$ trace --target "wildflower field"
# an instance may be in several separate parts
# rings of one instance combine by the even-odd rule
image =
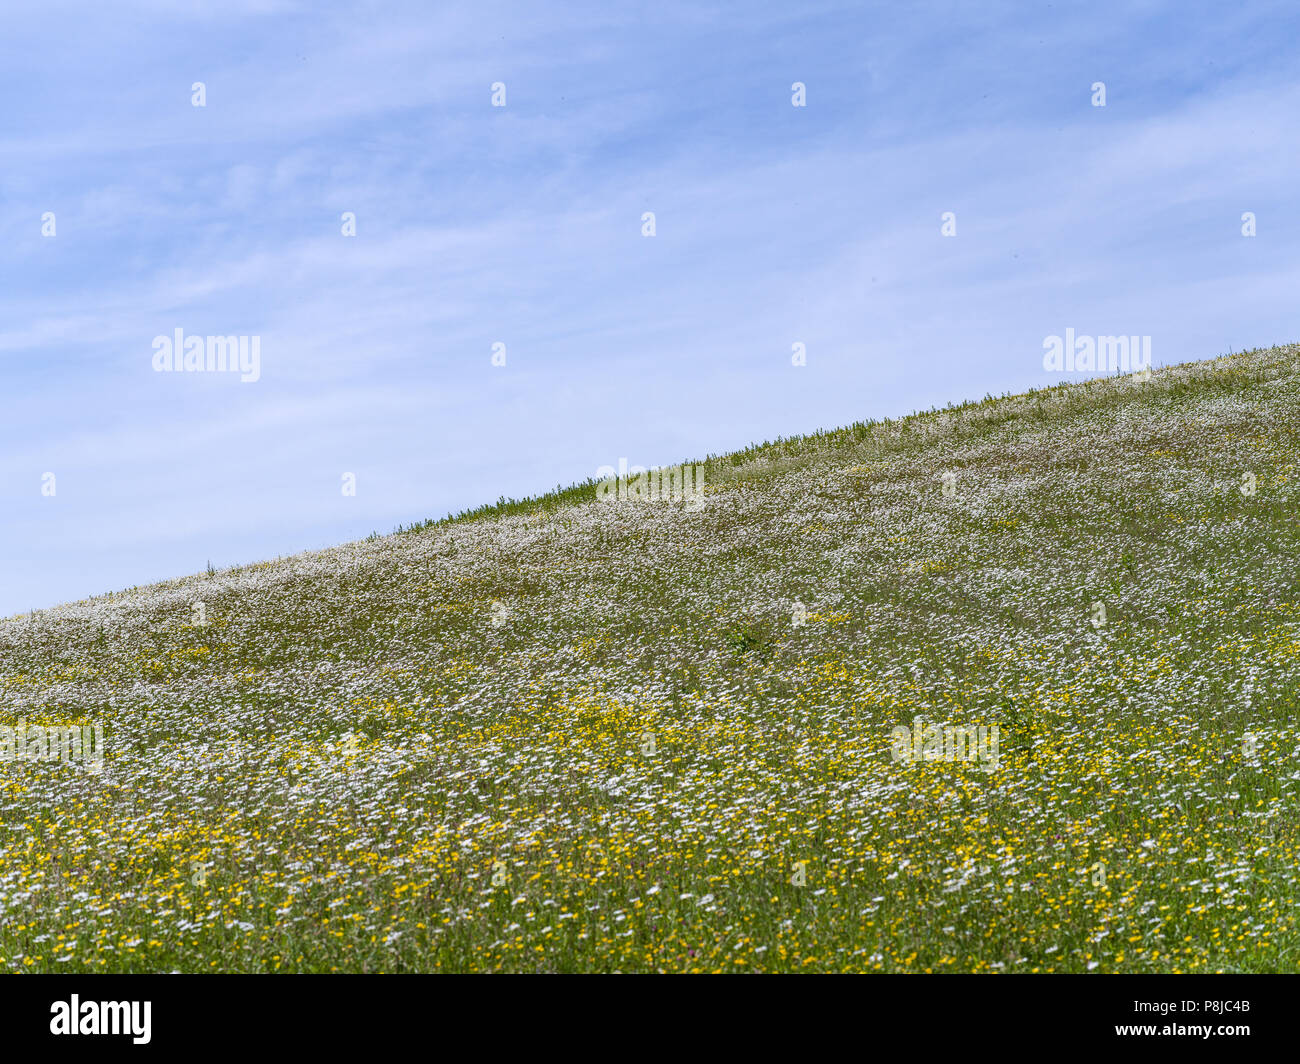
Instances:
[[[103,765],[17,756],[0,762],[0,969],[12,971],[1294,971],[1297,966],[1300,620],[1296,554],[1300,545],[1300,347],[1286,347],[1055,388],[770,444],[706,461],[703,506],[643,500],[600,502],[592,484],[332,549],[115,594],[0,623],[0,725],[103,725]],[[898,758],[894,728],[997,727],[996,759]]]

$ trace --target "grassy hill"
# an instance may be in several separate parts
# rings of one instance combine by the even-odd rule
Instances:
[[[0,623],[0,725],[103,725],[104,762],[0,761],[0,969],[34,971],[766,970],[1295,971],[1300,722],[1299,346],[1158,370],[1149,380],[1110,378],[765,445],[707,461],[704,503],[598,502],[594,484],[328,550],[103,597]],[[944,727],[998,730],[976,760],[927,759]],[[897,727],[923,743],[899,752]]]

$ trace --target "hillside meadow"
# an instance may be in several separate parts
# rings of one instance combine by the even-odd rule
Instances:
[[[1299,541],[1300,347],[1289,346],[1054,388],[767,444],[702,462],[704,493],[693,501],[603,498],[594,482],[326,550],[108,595],[0,623],[0,724],[11,729],[0,769],[0,971],[1167,972],[1296,970],[1300,653]],[[54,728],[102,729],[102,757],[43,757]]]

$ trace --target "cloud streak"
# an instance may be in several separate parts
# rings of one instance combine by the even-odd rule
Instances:
[[[1041,371],[1042,338],[1065,331],[1153,335],[1157,364],[1293,338],[1296,226],[1289,210],[1300,90],[1275,40],[1297,28],[1287,9],[1207,10],[1190,30],[1173,4],[1027,16],[1011,7],[695,6],[534,10],[527,7],[252,3],[198,6],[184,17],[141,2],[130,21],[80,4],[16,16],[0,88],[23,87],[3,141],[0,353],[9,401],[1,429],[0,614],[325,543],[585,477],[622,456],[641,464],[679,461],[764,439],[1052,381]],[[151,372],[151,340],[180,326],[190,333],[262,337],[260,382]],[[1089,105],[1092,81],[1108,82],[1108,107]],[[488,87],[505,80],[509,106],[491,108]],[[790,107],[792,81],[808,84],[808,108]],[[208,106],[190,107],[191,82],[207,82]],[[339,494],[342,472],[358,473],[357,498]],[[1259,237],[1239,235],[1245,210],[1258,214]],[[957,237],[940,236],[941,212],[957,213]],[[56,498],[39,494],[44,471],[58,474]],[[641,237],[642,212],[656,212],[657,236]],[[341,235],[342,212],[356,212],[357,237]],[[792,343],[806,344],[808,366],[790,366]],[[42,212],[56,213],[57,236],[41,236]],[[507,344],[507,367],[489,365],[496,341]]]

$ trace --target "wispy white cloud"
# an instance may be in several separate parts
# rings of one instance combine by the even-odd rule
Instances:
[[[624,455],[643,464],[678,460],[778,435],[1041,383],[1041,338],[1064,330],[1153,334],[1158,362],[1211,355],[1230,346],[1289,339],[1295,225],[1288,213],[1300,90],[1267,41],[1292,20],[1287,11],[1210,11],[1194,33],[1166,34],[1179,10],[1164,4],[1026,17],[1020,6],[859,9],[857,5],[513,7],[246,3],[167,12],[139,3],[135,21],[84,8],[52,54],[48,25],[29,14],[14,21],[7,76],[30,82],[3,140],[0,227],[8,283],[0,289],[0,356],[14,410],[0,427],[0,494],[6,501],[0,612],[293,549],[581,478]],[[257,334],[263,339],[260,382],[152,373],[151,338],[179,326],[193,334]],[[1240,211],[1258,212],[1260,237],[1239,236]],[[1088,105],[1092,80],[1109,81],[1108,108]],[[809,84],[809,108],[789,107],[791,81]],[[208,83],[208,108],[189,107],[190,81]],[[488,106],[492,81],[507,81],[509,107]],[[57,499],[39,496],[40,473],[59,473]],[[58,237],[40,237],[41,211],[58,213]],[[343,470],[361,477],[355,500],[338,492]],[[958,213],[958,237],[939,236],[943,210]],[[507,343],[507,368],[489,366],[492,342]],[[809,366],[789,366],[792,342],[807,344]],[[342,211],[357,212],[358,236],[340,235]],[[645,210],[657,213],[657,236],[639,235]]]

